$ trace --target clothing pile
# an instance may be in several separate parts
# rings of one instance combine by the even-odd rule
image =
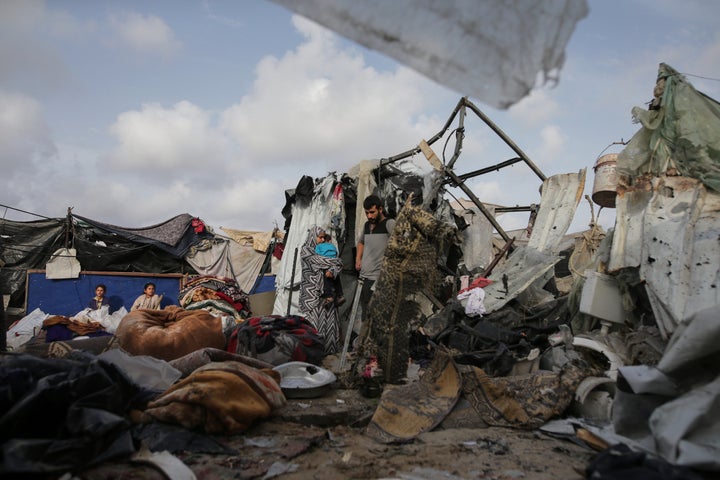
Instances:
[[[191,278],[180,291],[178,297],[180,306],[187,310],[204,309],[219,316],[232,316],[238,323],[249,317],[251,313],[248,295],[240,288],[235,280],[230,278],[213,276],[196,276]]]
[[[243,355],[248,355],[274,365],[278,365],[291,361],[300,361],[320,365],[325,355],[325,349],[323,339],[318,332],[307,319],[301,316],[293,315],[285,316],[273,315],[258,317],[253,317],[240,324],[231,335],[228,342],[227,351]]]

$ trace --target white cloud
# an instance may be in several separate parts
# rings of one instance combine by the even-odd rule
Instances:
[[[547,165],[557,162],[558,158],[563,151],[566,143],[566,138],[559,127],[556,125],[547,125],[540,130],[541,145],[536,150],[536,157],[537,161]]]
[[[503,183],[496,180],[488,181],[477,179],[467,182],[468,186],[478,198],[481,202],[491,204],[507,206],[516,204],[512,200],[511,196],[508,196],[507,188],[503,184]]]
[[[126,46],[141,53],[158,54],[164,57],[169,57],[175,54],[180,50],[182,43],[178,40],[170,27],[159,17],[152,15],[143,15],[133,12],[127,12],[120,14],[112,15],[109,20],[110,25],[116,36],[117,40]]]
[[[13,171],[27,172],[33,168],[33,161],[39,159],[45,159],[55,154],[56,150],[50,131],[44,119],[41,105],[33,98],[20,94],[0,91],[0,165],[4,171],[2,176],[7,178]]]
[[[532,127],[536,127],[552,120],[559,113],[559,107],[556,101],[550,96],[546,90],[537,89],[532,91],[530,95],[526,97],[511,107],[508,111],[509,118],[521,125]]]
[[[284,178],[275,178],[253,179],[241,177],[235,181],[223,184],[218,194],[224,201],[218,202],[212,214],[216,222],[215,227],[241,228],[255,230],[271,230],[275,225],[282,229],[285,221],[281,214],[285,199],[283,193],[287,189],[295,187]],[[292,181],[296,184],[299,179],[294,177]]]
[[[422,138],[436,133],[427,129],[430,123],[428,117],[417,118],[424,109],[423,97],[428,89],[437,87],[413,72],[402,68],[392,72],[380,72],[366,65],[362,56],[355,50],[341,50],[338,45],[339,39],[323,28],[296,15],[293,20],[296,27],[305,37],[305,42],[281,58],[265,57],[256,68],[256,79],[251,92],[225,111],[222,124],[228,134],[240,144],[248,158],[289,164],[303,161],[305,166],[316,171],[343,170],[363,159],[391,155],[401,152],[417,144]],[[438,119],[435,123],[437,129],[443,124]]]
[[[217,174],[216,169],[222,167],[227,159],[227,143],[221,134],[211,124],[211,114],[189,102],[183,101],[167,109],[156,103],[146,104],[138,111],[128,111],[118,115],[117,120],[110,128],[110,132],[117,138],[118,146],[108,159],[108,168],[119,172],[140,171],[155,175],[174,170],[176,174],[181,175],[183,171],[213,174]]]
[[[61,11],[48,11],[46,21],[47,27],[52,36],[60,38],[71,38],[82,39],[89,35],[97,34],[98,28],[98,23],[92,20],[83,22],[67,12]]]

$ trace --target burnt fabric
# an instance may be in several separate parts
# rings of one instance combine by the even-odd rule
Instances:
[[[198,430],[211,434],[219,434],[230,435],[242,432],[258,419],[266,418],[275,410],[285,405],[286,400],[279,385],[280,374],[270,369],[259,370],[239,362],[231,361],[209,363],[195,370],[191,375],[175,384],[154,401],[150,402],[144,412],[133,413],[133,419],[139,423],[148,423],[156,421],[179,425],[189,429]]]
[[[506,377],[491,377],[480,368],[466,365],[457,365],[463,379],[463,393],[483,422],[491,426],[511,427],[531,430],[538,428],[554,417],[562,414],[569,407],[579,383],[586,377],[600,374],[599,370],[586,369],[568,362],[560,372],[542,371],[529,374]]]
[[[226,344],[226,339],[223,332],[221,318],[215,316],[204,310],[187,310],[174,306],[169,306],[162,310],[137,310],[129,312],[121,321],[115,333],[121,348],[133,355],[148,355],[163,360],[170,361],[202,348],[208,347],[224,349]]]
[[[237,327],[230,337],[227,348],[228,352],[257,357],[275,365],[292,361],[300,361],[319,365],[325,355],[325,346],[318,330],[303,317],[294,315],[287,316],[271,315],[261,317],[251,317]]]
[[[4,478],[26,478],[31,474],[53,474],[53,479],[70,470],[102,463],[110,459],[129,456],[135,450],[129,433],[130,423],[125,420],[125,414],[140,391],[126,376],[113,365],[96,359],[91,355],[78,353],[75,359],[45,359],[25,354],[5,354],[0,356],[0,475]]]
[[[364,434],[379,442],[386,443],[408,442],[423,432],[432,430],[450,413],[460,397],[462,384],[460,375],[450,355],[446,351],[438,350],[431,364],[418,382],[414,382],[387,390],[383,394],[378,406]]]
[[[343,262],[338,258],[328,258],[315,253],[315,248],[317,244],[317,235],[324,230],[313,226],[308,232],[307,238],[300,252],[300,256],[302,263],[302,276],[299,299],[301,311],[305,318],[313,324],[323,339],[326,354],[331,354],[339,351],[340,337],[338,311],[334,304],[326,304],[323,297],[324,271],[330,271],[335,278],[342,272]]]
[[[412,205],[409,200],[400,213],[386,248],[380,275],[375,284],[375,290],[370,301],[366,318],[367,324],[367,335],[361,346],[361,354],[366,357],[376,355],[387,383],[400,383],[406,375],[409,352],[409,339],[411,330],[419,327],[420,313],[420,306],[412,297],[427,288],[433,289],[439,277],[437,265],[439,251],[444,251],[456,238],[457,231],[455,226],[438,221],[432,214]]]

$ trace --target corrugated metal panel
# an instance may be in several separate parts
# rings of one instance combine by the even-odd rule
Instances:
[[[485,289],[484,305],[488,313],[498,310],[535,282],[544,283],[553,275],[552,269],[561,259],[556,253],[571,223],[584,189],[586,173],[586,169],[582,169],[577,173],[561,174],[550,177],[543,184],[541,203],[532,233],[527,245],[516,248],[507,260],[494,269],[490,278],[494,282]],[[506,291],[502,281],[503,275],[507,276],[508,289]]]
[[[555,247],[561,242],[571,223],[584,190],[586,175],[586,169],[582,169],[577,173],[559,174],[546,179],[543,184],[541,201],[538,214],[527,246],[542,252],[557,252]]]
[[[658,326],[664,338],[668,339],[678,326],[700,311],[719,304],[720,298],[718,291],[720,276],[720,195],[706,189],[698,180],[685,177],[656,177],[639,189],[617,198],[620,204],[625,203],[623,216],[618,216],[612,250],[610,266],[615,270],[635,266],[639,263],[641,279],[645,281],[647,291]]]
[[[639,267],[641,262],[643,231],[643,225],[646,209],[653,194],[651,176],[645,177],[636,177],[633,186],[626,185],[622,177],[618,180],[616,203],[616,220],[608,268],[608,272],[617,272],[623,268],[634,267]]]
[[[500,309],[539,279],[544,278],[548,275],[552,275],[551,271],[556,263],[560,261],[561,257],[545,253],[526,247],[518,247],[501,267],[494,270],[490,278],[493,282],[485,288],[484,306],[488,314]],[[507,275],[508,291],[505,290],[502,280],[503,274]]]

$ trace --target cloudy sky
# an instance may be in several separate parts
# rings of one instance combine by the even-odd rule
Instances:
[[[123,1],[119,0],[0,0],[0,206],[4,218],[36,220],[7,206],[48,217],[63,217],[70,206],[77,215],[125,227],[151,226],[184,212],[201,218],[212,227],[268,230],[283,223],[284,190],[294,188],[302,174],[321,177],[332,171],[344,172],[361,160],[394,156],[439,132],[464,92],[452,91],[378,53],[370,51],[266,0]],[[631,122],[631,107],[645,105],[651,98],[659,62],[680,70],[697,89],[720,99],[720,31],[716,26],[720,5],[716,0],[589,0],[590,14],[579,22],[569,42],[558,83],[541,86],[508,110],[497,110],[471,98],[548,176],[588,168],[587,194],[593,192],[593,164],[601,153],[617,153],[639,127]],[[527,167],[520,165],[470,181],[473,191],[485,202],[514,206],[539,202],[538,179]],[[479,169],[516,156],[472,113],[466,121],[466,145],[455,169],[459,173]],[[577,231],[589,222],[589,206],[582,202],[573,225]],[[613,210],[602,210],[599,222],[612,226]],[[444,141],[433,146],[440,156]]]

